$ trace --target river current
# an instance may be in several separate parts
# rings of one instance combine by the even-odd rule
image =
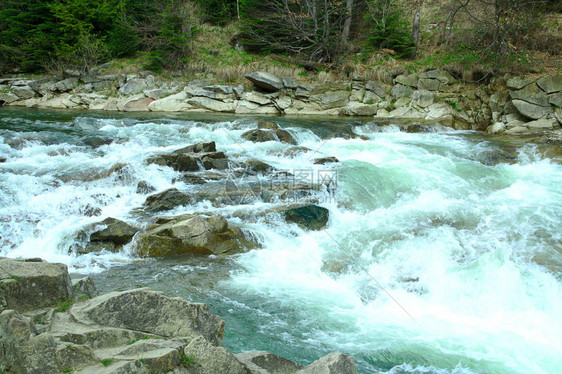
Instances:
[[[279,142],[251,143],[240,136],[256,126],[257,118],[231,116],[177,115],[130,115],[84,112],[52,112],[1,108],[0,113],[0,257],[38,257],[67,264],[73,276],[91,275],[101,293],[145,286],[206,304],[226,321],[225,347],[235,352],[267,350],[303,364],[335,350],[353,355],[360,373],[559,373],[562,367],[562,164],[543,158],[534,145],[493,140],[469,131],[459,131],[433,126],[411,134],[404,126],[353,120],[270,118],[292,134],[300,148]],[[320,231],[309,231],[285,222],[280,215],[261,213],[286,205],[287,201],[265,202],[259,198],[226,205],[204,200],[159,215],[199,212],[224,215],[230,223],[252,233],[261,248],[230,257],[186,256],[158,260],[138,258],[129,244],[120,253],[102,252],[78,255],[72,250],[80,229],[111,216],[143,228],[148,222],[137,211],[148,194],[136,191],[139,181],[149,182],[158,192],[173,187],[189,192],[192,187],[171,168],[145,163],[148,157],[204,141],[211,141],[235,163],[255,158],[290,174],[307,173],[312,182],[329,177],[333,188],[319,190],[318,204],[330,210],[328,225]],[[95,149],[82,141],[94,135],[113,140]],[[341,162],[316,166],[313,158],[334,156]],[[109,172],[117,164],[123,173]]]

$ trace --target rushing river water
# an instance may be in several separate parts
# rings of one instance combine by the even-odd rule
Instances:
[[[398,126],[369,123],[275,118],[307,150],[276,142],[252,143],[241,138],[242,133],[256,126],[256,119],[229,116],[131,116],[76,112],[49,112],[0,109],[0,255],[11,257],[37,257],[68,264],[73,274],[91,274],[101,292],[145,286],[206,304],[227,321],[224,346],[233,351],[267,350],[304,364],[334,350],[354,355],[360,373],[559,373],[562,367],[562,165],[540,157],[532,145],[497,143],[473,133],[441,129],[428,133],[408,133]],[[79,229],[110,216],[143,227],[147,222],[135,211],[147,197],[136,190],[139,181],[147,181],[159,191],[173,187],[189,192],[191,188],[171,168],[145,164],[149,156],[211,139],[235,163],[255,158],[291,173],[306,171],[314,178],[326,173],[338,188],[320,191],[319,202],[331,212],[327,228],[311,232],[285,222],[277,214],[260,214],[287,202],[266,203],[259,199],[226,206],[204,201],[164,213],[204,212],[224,215],[230,224],[242,227],[258,239],[262,248],[229,258],[190,256],[162,260],[138,259],[128,245],[120,254],[106,252],[75,256],[71,250]],[[87,136],[104,136],[114,142],[94,149],[82,141]],[[340,163],[321,166],[312,164],[314,157],[336,156]],[[346,139],[334,135],[352,131],[362,137]],[[115,164],[126,164],[123,173],[108,173]]]

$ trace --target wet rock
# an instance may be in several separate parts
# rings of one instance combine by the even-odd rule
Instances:
[[[250,171],[257,174],[264,174],[272,171],[276,169],[270,165],[259,160],[254,159],[250,159],[245,162],[246,168]]]
[[[7,160],[5,157],[0,157],[0,163],[5,163]]]
[[[40,261],[0,259],[0,310],[13,309],[22,312],[39,308],[52,306],[55,303],[71,298],[73,294],[71,282],[66,265],[62,264],[53,264]]]
[[[282,80],[275,75],[263,72],[254,72],[244,76],[257,87],[270,92],[277,92],[283,88],[283,84]]]
[[[81,139],[84,144],[89,146],[93,148],[97,148],[106,145],[110,144],[114,141],[113,140],[106,138],[98,136],[91,136],[93,137],[88,137]]]
[[[334,163],[338,163],[339,161],[337,158],[332,156],[333,157],[327,157],[314,159],[313,162],[314,164],[325,165],[323,164]]]
[[[137,185],[136,192],[138,194],[147,194],[155,191],[157,189],[145,181],[139,181]]]
[[[171,167],[175,170],[180,171],[198,171],[202,168],[207,170],[212,169],[224,170],[224,169],[228,168],[228,160],[223,152],[216,152],[216,147],[214,142],[207,143],[201,143],[186,147],[175,151],[170,154],[151,157],[146,161],[150,164],[154,164]]]
[[[293,137],[292,137],[288,131],[282,129],[276,124],[272,122],[268,122],[264,121],[258,123],[258,129],[251,130],[242,134],[242,138],[255,142],[279,141],[295,145],[297,144]]]
[[[96,225],[98,226],[106,226],[102,230],[94,231],[90,236],[90,242],[110,242],[119,245],[124,245],[130,242],[138,230],[130,225],[120,220],[113,218],[108,218]]]
[[[303,369],[298,371],[299,374],[357,374],[354,359],[350,356],[336,352],[327,355],[319,359]]]
[[[149,228],[146,232],[139,236],[136,249],[141,256],[158,257],[174,256],[188,253],[212,255],[219,255],[243,252],[247,248],[252,248],[251,244],[245,237],[241,230],[237,228],[231,228],[222,216],[205,217],[187,214],[177,217],[171,217],[169,222],[160,218],[154,227]]]
[[[235,354],[236,359],[246,365],[252,372],[265,373],[287,374],[294,373],[303,368],[303,366],[287,359],[266,351],[256,351],[244,353]]]
[[[285,220],[290,223],[295,223],[304,229],[313,230],[320,230],[326,226],[329,218],[329,210],[325,208],[314,205],[301,206],[303,207],[294,208],[284,211]]]
[[[189,342],[189,343],[184,350],[185,355],[191,359],[192,363],[190,364],[197,373],[204,374],[226,373],[233,374],[248,374],[249,370],[231,353],[224,348],[211,345],[211,344],[202,337],[198,337]]]
[[[187,205],[193,203],[193,199],[188,195],[179,191],[175,188],[172,188],[153,195],[148,196],[144,204],[143,205],[147,211],[152,212],[158,212],[173,209],[178,206]]]

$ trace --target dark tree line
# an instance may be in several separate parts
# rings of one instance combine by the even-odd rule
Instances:
[[[79,68],[85,70],[102,61],[115,57],[131,56],[139,52],[146,53],[152,68],[175,67],[182,64],[182,59],[189,55],[189,41],[192,35],[190,18],[187,9],[187,0],[5,0],[0,3],[0,69],[7,71],[17,68],[26,71],[34,71],[44,69],[48,65],[63,68]]]

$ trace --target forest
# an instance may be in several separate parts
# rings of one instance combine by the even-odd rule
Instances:
[[[448,56],[462,56],[465,63],[487,63],[491,66],[528,63],[530,55],[536,52],[552,56],[559,55],[562,38],[559,33],[559,23],[549,24],[545,17],[561,11],[561,2],[554,0],[418,0],[414,1],[382,0],[100,0],[6,0],[0,3],[0,73],[55,71],[69,68],[87,71],[96,65],[113,59],[143,56],[145,60],[144,68],[155,71],[183,69],[194,56],[193,43],[203,23],[221,27],[235,23],[237,32],[233,37],[232,45],[256,55],[273,54],[289,58],[293,63],[339,69],[351,57],[368,58],[370,54],[385,53],[394,59],[413,59],[438,52]],[[420,11],[429,8],[434,10],[434,14]]]

